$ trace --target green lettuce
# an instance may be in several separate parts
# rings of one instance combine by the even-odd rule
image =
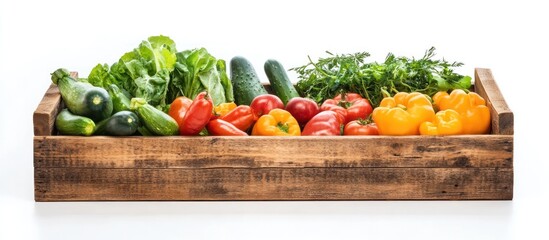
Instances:
[[[99,64],[93,68],[88,77],[88,81],[94,85],[106,88],[109,84],[114,84],[128,92],[133,97],[137,97],[145,99],[148,103],[159,108],[162,108],[171,102],[166,96],[170,80],[170,73],[173,71],[176,60],[176,51],[175,42],[168,37],[164,36],[152,36],[146,41],[142,41],[140,45],[132,51],[126,53],[115,63],[109,69],[107,64]]]
[[[174,66],[174,70],[172,74],[172,81],[168,93],[169,98],[173,99],[179,96],[184,96],[193,99],[202,91],[207,91],[216,106],[221,103],[234,101],[232,85],[227,75],[225,61],[216,58],[209,54],[205,48],[201,48],[183,51],[176,53],[177,61]]]

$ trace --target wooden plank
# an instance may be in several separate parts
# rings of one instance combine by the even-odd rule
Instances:
[[[34,134],[36,136],[49,136],[53,134],[54,128],[55,118],[59,111],[59,107],[61,104],[61,97],[57,86],[52,84],[48,89],[40,103],[34,112],[33,116]]]
[[[58,113],[61,109],[63,105],[61,96],[57,85],[51,84],[33,114],[34,136],[49,136],[53,135],[54,129],[55,119]],[[79,77],[77,72],[71,72],[71,77],[75,78]]]
[[[506,168],[476,168],[472,169],[426,168],[271,168],[249,169],[117,169],[70,168],[41,168],[35,172],[35,201],[117,200],[381,200],[404,200],[413,199],[440,200],[487,199],[508,200],[513,198],[513,170]]]
[[[480,95],[486,99],[487,103],[491,110],[492,124],[492,134],[513,135],[514,133],[514,117],[513,113],[509,108],[495,81],[490,69],[476,68],[475,71],[475,91]]]
[[[391,137],[387,136],[287,137],[118,137],[72,137],[68,136],[34,137],[34,168],[52,167],[67,168],[213,168],[219,167],[246,168],[278,167],[283,168],[324,167],[328,168],[349,167],[434,167],[462,168],[477,167],[494,167],[511,168],[513,163],[513,136],[495,135],[465,135],[461,136],[417,136]]]

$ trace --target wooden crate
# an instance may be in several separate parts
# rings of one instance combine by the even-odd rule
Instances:
[[[492,134],[485,135],[435,136],[406,136],[400,137],[382,136],[292,137],[106,137],[101,136],[87,137],[63,136],[55,135],[54,119],[63,104],[56,86],[50,86],[34,114],[34,172],[36,201],[143,200],[472,200],[479,199],[510,200],[513,196],[513,116],[498,88],[489,69],[475,69],[475,90],[487,100],[492,114]]]

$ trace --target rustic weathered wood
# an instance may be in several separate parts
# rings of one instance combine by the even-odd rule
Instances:
[[[61,97],[59,90],[55,84],[51,84],[38,106],[33,114],[34,136],[49,136],[53,134],[54,130],[55,119],[62,106]],[[78,74],[75,72],[71,72],[71,77],[77,78]]]
[[[508,168],[477,168],[473,169],[461,168],[272,168],[238,169],[216,168],[210,169],[116,169],[72,168],[43,168],[36,171],[35,176],[37,188],[35,194],[36,201],[114,200],[359,200],[397,200],[420,199],[436,200],[483,199],[512,199],[513,191],[512,179],[513,171]]]
[[[513,137],[498,135],[471,135],[467,136],[439,137],[421,136],[395,137],[384,136],[308,137],[162,137],[72,137],[66,136],[44,137],[34,137],[34,167],[79,168],[214,168],[225,167],[229,168],[298,167],[425,167],[465,168],[470,167],[512,167],[513,149]]]
[[[492,134],[513,135],[514,131],[514,117],[513,113],[509,108],[495,81],[490,69],[476,68],[475,71],[475,92],[482,96],[487,100],[487,105],[491,108],[492,128]]]
[[[50,87],[34,114],[35,135],[34,142],[35,201],[139,200],[406,200],[411,199],[434,200],[470,200],[479,199],[508,200],[513,198],[513,116],[495,83],[489,69],[475,69],[475,88],[487,101],[492,113],[492,135],[428,136],[393,137],[389,136],[284,137],[100,137],[52,136],[55,116],[63,104],[55,86]]]
[[[59,107],[61,103],[61,97],[58,90],[57,86],[52,84],[47,91],[44,96],[42,100],[35,111],[33,115],[34,133],[35,136],[49,136],[53,134],[54,128],[55,118],[59,111]]]

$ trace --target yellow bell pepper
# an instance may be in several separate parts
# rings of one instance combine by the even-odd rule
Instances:
[[[420,126],[420,135],[452,135],[461,134],[463,130],[462,129],[461,117],[459,113],[451,109],[446,109],[448,110],[443,110],[436,113],[435,117],[433,122],[423,122]]]
[[[436,107],[440,110],[452,109],[459,113],[463,127],[462,134],[484,134],[490,132],[490,125],[491,121],[490,116],[490,111],[486,104],[485,100],[481,96],[476,93],[472,92],[467,93],[461,89],[456,89],[449,94],[446,92],[439,92],[433,96],[433,100]]]
[[[214,107],[214,117],[220,118],[224,117],[227,113],[236,108],[238,106],[233,102],[229,102],[227,103],[222,103],[217,106]]]
[[[419,134],[419,128],[420,124],[427,121],[431,121],[434,119],[435,113],[430,100],[426,95],[416,92],[408,93],[400,92],[392,97],[387,97],[382,100],[379,107],[375,108],[372,114],[372,117],[377,126],[380,135],[415,135]]]
[[[252,135],[261,136],[300,136],[301,132],[299,124],[296,119],[292,116],[290,112],[282,109],[273,109],[267,114],[260,117],[255,124],[252,130]]]

